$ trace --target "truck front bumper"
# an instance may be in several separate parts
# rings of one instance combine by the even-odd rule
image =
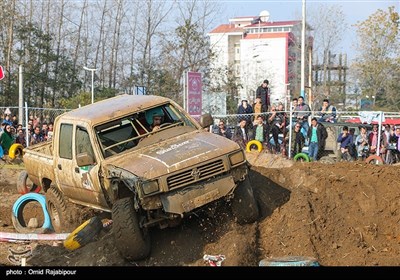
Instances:
[[[229,175],[212,180],[203,182],[200,184],[193,185],[164,194],[160,196],[163,208],[166,213],[171,213],[180,214],[187,213],[206,204],[232,193],[236,187],[233,177]]]

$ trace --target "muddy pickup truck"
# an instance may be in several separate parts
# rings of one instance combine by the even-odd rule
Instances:
[[[248,164],[243,150],[235,142],[205,130],[214,122],[210,114],[202,115],[198,123],[172,100],[158,96],[142,96],[121,95],[61,114],[55,121],[52,141],[37,144],[24,149],[23,159],[29,178],[34,184],[42,186],[46,193],[46,204],[55,232],[65,231],[70,213],[67,205],[72,203],[111,213],[113,221],[113,232],[118,250],[127,259],[136,260],[148,257],[152,248],[148,228],[157,225],[161,228],[176,225],[182,218],[199,209],[208,210],[204,206],[215,201],[227,201],[231,206],[232,211],[238,223],[250,223],[257,220],[259,213],[248,176]],[[152,127],[156,118],[159,122],[156,127]]]

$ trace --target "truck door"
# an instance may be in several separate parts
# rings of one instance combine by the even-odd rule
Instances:
[[[98,164],[90,165],[91,166],[78,167],[76,160],[76,155],[83,152],[93,155],[95,162],[98,162],[95,157],[88,132],[83,126],[76,126],[72,124],[62,123],[60,128],[58,154],[55,158],[56,164],[55,172],[58,184],[62,189],[65,195],[75,202],[86,205],[93,205],[108,208],[101,190],[98,177]]]

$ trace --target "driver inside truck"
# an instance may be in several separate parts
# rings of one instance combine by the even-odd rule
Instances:
[[[158,130],[163,123],[164,121],[164,114],[161,108],[157,107],[159,108],[150,109],[150,110],[146,112],[146,119],[147,121],[150,125],[150,129],[151,131],[155,131]]]

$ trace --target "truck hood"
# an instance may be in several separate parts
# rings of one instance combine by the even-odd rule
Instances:
[[[108,158],[104,162],[105,166],[110,165],[124,169],[140,177],[148,179],[157,177],[179,170],[196,165],[200,163],[240,149],[238,144],[226,138],[209,132],[197,131],[171,138],[152,145],[121,154]]]

